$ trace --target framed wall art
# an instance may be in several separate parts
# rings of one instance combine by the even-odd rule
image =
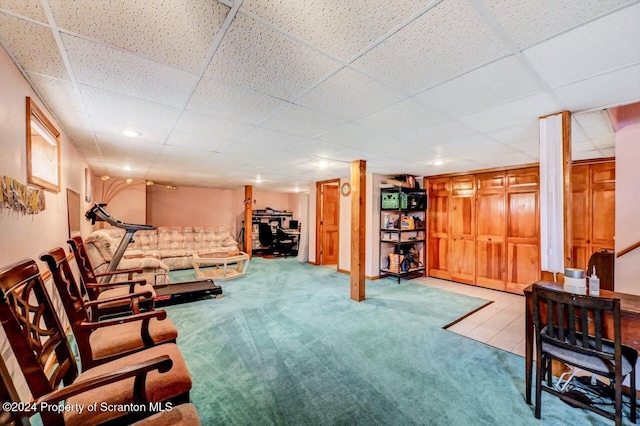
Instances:
[[[27,151],[27,171],[29,183],[43,188],[50,191],[60,192],[60,133],[33,101],[30,97],[26,97],[26,116],[27,120],[26,127]]]

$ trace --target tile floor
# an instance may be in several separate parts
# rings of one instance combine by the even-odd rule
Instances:
[[[420,284],[487,300],[492,302],[462,320],[447,328],[447,330],[524,357],[525,347],[524,335],[525,329],[525,300],[524,296],[469,285],[461,284],[429,277],[427,278],[417,278],[411,281]]]

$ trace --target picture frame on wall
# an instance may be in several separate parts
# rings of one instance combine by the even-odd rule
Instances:
[[[26,128],[27,150],[27,168],[28,182],[49,191],[60,192],[60,133],[30,97],[26,97]]]

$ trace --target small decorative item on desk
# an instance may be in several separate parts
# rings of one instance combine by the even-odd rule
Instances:
[[[564,291],[578,294],[582,295],[586,295],[586,281],[583,270],[574,268],[565,268],[565,281],[563,287]]]

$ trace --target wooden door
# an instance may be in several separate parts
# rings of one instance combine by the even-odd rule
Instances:
[[[522,294],[525,288],[540,279],[540,248],[539,225],[539,171],[538,167],[507,172],[506,177],[507,188],[506,195],[506,236],[507,258],[507,278],[506,291]]]
[[[498,290],[506,290],[506,258],[504,237],[505,233],[505,176],[504,172],[480,174],[476,175],[476,242],[476,279],[477,285]]]
[[[437,179],[429,179],[428,184],[429,203],[428,208],[428,259],[428,275],[431,276],[444,279],[450,279],[448,256],[449,230],[449,210],[450,178],[439,178]]]
[[[339,235],[338,229],[339,223],[339,192],[338,185],[330,184],[322,184],[321,205],[320,230],[320,239],[321,243],[320,250],[320,265],[337,265],[338,261]]]
[[[590,198],[589,193],[590,171],[588,165],[579,165],[577,166],[572,166],[571,175],[572,197],[571,205],[572,237],[572,242],[571,265],[573,267],[585,270],[587,266],[590,253],[590,226]]]
[[[615,218],[615,163],[611,161],[605,163],[574,165],[572,169],[572,227],[573,231],[572,252],[572,263],[575,268],[586,269],[590,258],[593,253],[602,249],[614,250]]]
[[[608,249],[613,251],[615,247],[614,239],[615,231],[615,163],[609,161],[608,163],[594,164],[590,166],[591,188],[590,194],[591,196],[591,252],[589,255],[602,249]]]
[[[450,227],[450,238],[449,242],[450,252],[449,258],[450,264],[450,279],[462,283],[475,284],[475,243],[475,180],[474,176],[462,176],[451,178],[451,189],[449,219]]]

